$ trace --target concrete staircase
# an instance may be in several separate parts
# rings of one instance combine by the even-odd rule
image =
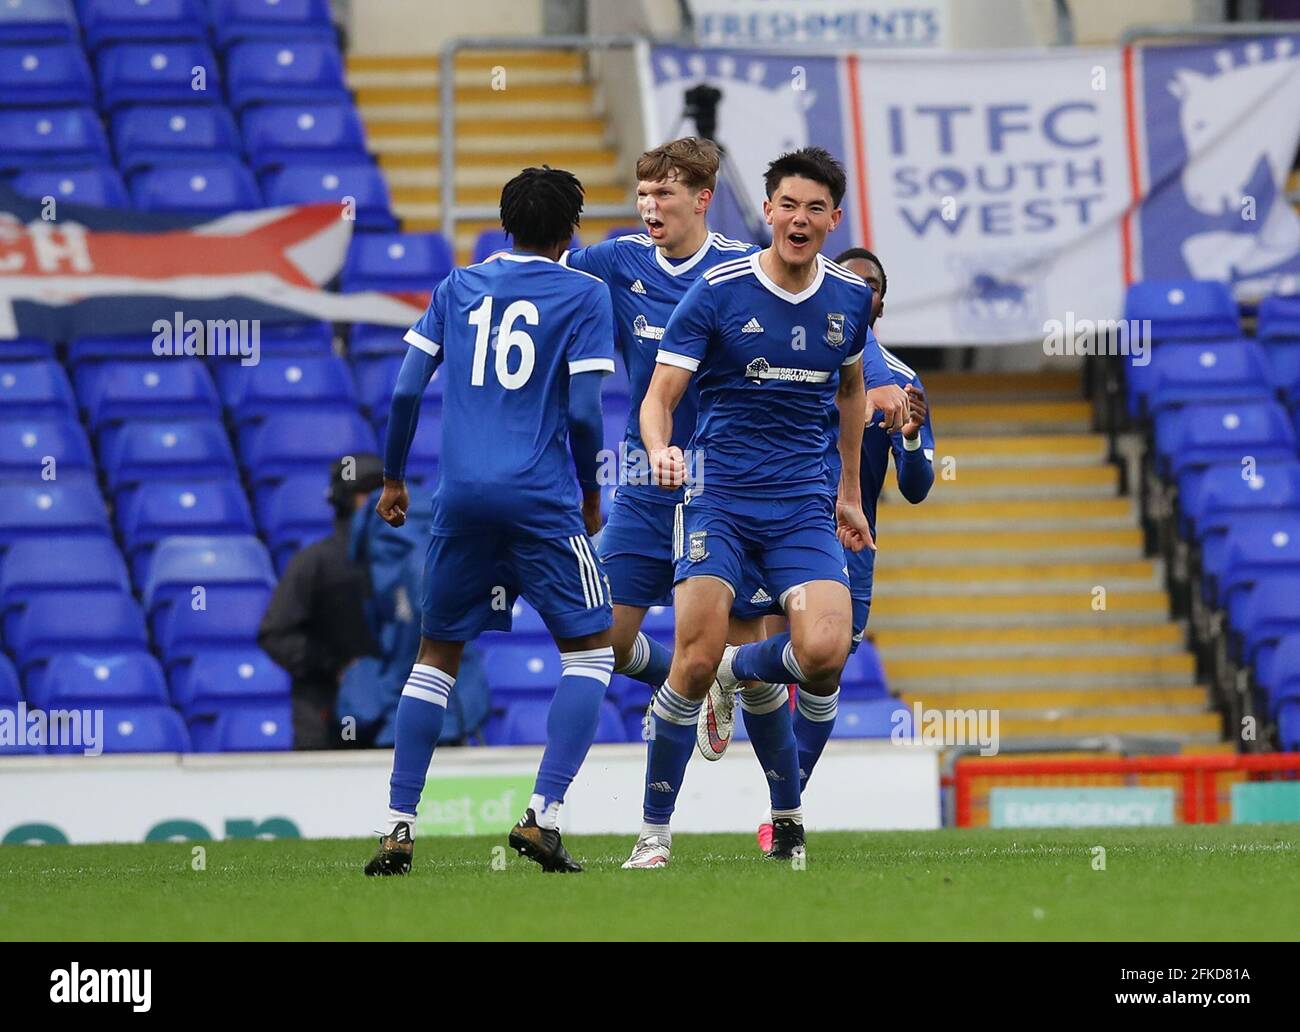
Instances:
[[[523,167],[545,163],[571,170],[583,181],[588,203],[627,203],[629,216],[621,219],[583,219],[581,235],[584,243],[598,242],[612,228],[635,223],[629,169],[621,168],[595,87],[587,79],[583,56],[575,51],[468,52],[458,56],[455,70],[457,125],[456,182],[458,203],[497,205],[503,184]],[[348,79],[367,130],[370,149],[375,152],[389,184],[394,210],[406,230],[421,231],[441,229],[440,69],[437,56],[353,56],[348,57]],[[458,221],[455,247],[459,263],[467,263],[480,230],[500,228],[495,218]]]
[[[1108,733],[1166,737],[1199,749],[1220,739],[1220,720],[1196,678],[1194,658],[1185,648],[1183,627],[1172,620],[1160,562],[1145,557],[1136,501],[1120,494],[1119,468],[1108,461],[1106,436],[1090,432],[1091,410],[1075,373],[935,374],[924,375],[937,430],[936,481],[927,501],[911,507],[890,480],[880,506],[877,570],[869,633],[881,652],[891,688],[908,702],[941,709],[997,708],[1002,738],[1074,738]]]

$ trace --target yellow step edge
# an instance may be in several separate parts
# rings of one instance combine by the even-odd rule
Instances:
[[[517,170],[543,160],[555,167],[566,167],[570,165],[592,165],[615,166],[619,158],[615,150],[603,148],[560,150],[541,147],[533,150],[498,152],[474,152],[459,156],[456,163],[459,169],[484,166],[513,168]],[[379,164],[382,169],[390,169],[417,167],[437,169],[437,164],[431,165],[428,155],[421,153],[408,154],[379,154]]]
[[[1195,658],[1188,653],[1148,655],[1110,655],[1002,657],[962,657],[951,659],[890,659],[886,654],[884,663],[887,680],[911,678],[941,677],[958,679],[978,676],[985,677],[1002,675],[1023,677],[1038,676],[1050,681],[1051,677],[1072,674],[1192,674],[1195,670]]]
[[[891,531],[888,541],[891,550],[921,550],[932,551],[948,549],[966,552],[977,549],[981,551],[1006,550],[1013,552],[1033,547],[1037,549],[1095,547],[1139,547],[1144,540],[1140,528],[1114,528],[1110,529],[1083,529],[1069,532],[1068,537],[1057,531],[942,531],[933,533],[911,532],[903,530]]]
[[[499,65],[516,65],[530,68],[563,69],[583,68],[583,55],[578,51],[552,50],[520,50],[498,51],[466,50],[458,52],[455,59],[456,68],[475,67],[489,68]],[[349,54],[345,65],[348,71],[368,72],[383,71],[437,71],[441,67],[440,54],[378,55]]]
[[[1026,434],[1007,436],[982,436],[978,437],[962,436],[943,437],[941,442],[944,453],[961,455],[968,451],[981,456],[996,455],[1021,455],[1029,453],[1060,454],[1069,454],[1105,452],[1106,440],[1102,434]]]
[[[910,706],[918,703],[927,708],[1022,710],[1035,709],[1095,708],[1129,706],[1205,706],[1207,692],[1201,687],[1177,688],[1157,688],[1112,688],[1091,690],[1081,689],[1045,689],[1012,693],[991,691],[929,691],[903,692],[901,697]]]
[[[1118,485],[1118,468],[1109,465],[1083,466],[1036,467],[1030,476],[1024,470],[1013,466],[994,467],[963,465],[958,455],[955,474],[951,479],[940,481],[944,490],[966,486],[1008,485],[1013,487],[1056,485],[1060,486],[1101,485]],[[950,454],[940,439],[935,455],[935,461],[940,462]]]
[[[1100,627],[1033,627],[953,628],[883,628],[877,631],[868,626],[868,636],[881,652],[910,647],[941,649],[973,646],[1008,647],[1030,644],[1044,644],[1064,646],[1105,644],[1116,645],[1182,645],[1185,640],[1181,627],[1173,622],[1148,625],[1120,625]]]
[[[999,734],[1002,739],[1021,737],[1052,736],[1075,736],[1134,733],[1169,734],[1218,734],[1221,729],[1221,720],[1217,714],[1168,714],[1156,713],[1097,716],[1071,716],[1058,719],[1008,718],[999,720]]]
[[[496,102],[506,106],[515,103],[592,101],[595,95],[593,85],[586,83],[526,83],[499,90],[489,87],[459,87],[454,92],[455,99],[466,104],[480,104]],[[440,104],[441,92],[440,88],[424,86],[391,87],[361,87],[354,92],[357,107],[388,105],[426,106]]]
[[[606,134],[607,128],[605,121],[594,118],[550,118],[528,119],[513,117],[505,117],[497,119],[467,119],[462,126],[459,118],[456,131],[459,137],[487,137],[550,133],[555,134]],[[433,119],[410,120],[375,119],[366,121],[365,126],[371,142],[377,144],[390,137],[429,137],[431,149],[438,150],[441,120]]]
[[[1132,500],[1125,498],[1084,499],[964,500],[929,498],[922,508],[892,503],[880,506],[879,517],[881,524],[888,524],[890,516],[896,515],[904,519],[922,519],[928,522],[948,520],[956,521],[1079,518],[1120,518],[1132,515],[1133,509]]]
[[[1091,592],[1055,593],[1024,593],[980,596],[958,595],[919,596],[883,595],[873,601],[872,616],[941,616],[945,614],[1076,614],[1082,619],[1090,615],[1100,623],[1106,619],[1107,613],[1149,612],[1166,616],[1169,609],[1169,599],[1164,591],[1132,591],[1112,590],[1107,593],[1107,610],[1093,611]]]
[[[991,567],[987,564],[922,566],[914,565],[904,568],[880,568],[876,571],[875,580],[877,584],[893,580],[904,582],[941,582],[946,581],[969,582],[1069,579],[1085,580],[1095,584],[1105,584],[1108,579],[1151,579],[1155,573],[1155,563],[1149,559],[1124,562],[1011,564]]]
[[[1061,371],[1039,370],[1022,372],[968,372],[928,371],[924,373],[923,380],[927,393],[939,396],[950,393],[964,398],[983,392],[999,392],[1011,390],[1045,389],[1073,391],[1082,397],[1083,387],[1082,374],[1077,371]],[[888,344],[887,336],[884,342]]]
[[[995,425],[1002,423],[1053,422],[1091,420],[1093,407],[1086,401],[1060,401],[1001,403],[964,403],[946,406],[941,410],[937,399],[935,405],[937,413],[942,411],[944,420],[950,423],[989,422]]]

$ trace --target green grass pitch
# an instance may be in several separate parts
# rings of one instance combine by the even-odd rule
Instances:
[[[978,830],[874,833],[811,833],[805,871],[763,861],[749,835],[678,835],[671,867],[657,871],[620,871],[631,836],[575,836],[568,846],[588,869],[582,875],[548,875],[513,853],[493,852],[503,838],[420,839],[411,877],[367,880],[360,869],[373,850],[373,840],[204,842],[206,870],[195,870],[192,843],[0,848],[0,939],[666,939],[1293,939],[1300,935],[1300,825],[1286,825],[1032,831]],[[1105,848],[1105,870],[1094,870],[1096,845]]]

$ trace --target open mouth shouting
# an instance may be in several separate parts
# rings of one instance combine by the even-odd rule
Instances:
[[[811,244],[811,238],[809,234],[797,231],[791,231],[786,238],[788,244],[793,252],[797,253],[804,253]]]
[[[652,239],[658,241],[663,239],[665,235],[665,230],[664,223],[656,217],[648,216],[644,218],[645,224]]]

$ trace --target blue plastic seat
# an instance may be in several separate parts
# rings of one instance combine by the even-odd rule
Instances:
[[[1188,406],[1183,409],[1182,431],[1177,450],[1167,457],[1169,470],[1179,482],[1180,494],[1193,495],[1207,467],[1226,462],[1240,462],[1243,456],[1252,456],[1258,464],[1295,458],[1296,440],[1294,430],[1282,406],[1273,402],[1222,406]]]
[[[296,162],[266,174],[261,179],[264,196],[269,206],[329,203],[344,211],[345,198],[351,198],[357,228],[368,230],[391,230],[396,228],[386,181],[379,169],[370,161],[353,159],[328,162]]]
[[[896,727],[901,728],[900,734],[911,740],[913,723],[911,712],[901,700],[890,698],[877,700],[840,702],[834,728],[831,734],[831,738],[891,738]]]
[[[155,359],[150,361],[110,362],[87,368],[77,376],[79,394],[91,428],[96,431],[111,423],[132,419],[171,420],[202,417],[220,418],[220,407],[215,388],[205,367],[201,362],[170,359]]]
[[[231,104],[237,112],[254,103],[290,104],[320,102],[351,102],[343,77],[342,60],[337,46],[331,42],[306,40],[302,41],[251,41],[234,44],[227,53],[226,60]]]
[[[169,700],[161,666],[153,655],[144,651],[110,653],[63,652],[52,656],[44,666],[28,680],[27,699],[38,708],[58,708],[78,706],[104,706],[150,704],[167,705]]]
[[[215,58],[205,42],[122,43],[104,47],[97,54],[96,63],[100,93],[105,110],[111,111],[129,104],[222,104],[221,75]],[[202,69],[202,79],[194,70]]]
[[[44,418],[76,417],[76,407],[70,384],[62,368],[57,362],[37,361],[0,361],[0,420]]]
[[[112,137],[120,167],[128,174],[157,165],[170,166],[210,162],[214,155],[226,155],[237,159],[241,151],[241,140],[232,113],[222,105],[181,105],[143,104],[119,110],[112,116]]]
[[[888,695],[886,679],[880,656],[872,643],[864,640],[847,660],[840,679],[841,700],[882,698]]]
[[[7,708],[12,704],[21,701],[20,681],[16,669],[6,655],[0,652],[0,706]]]
[[[171,706],[159,705],[137,706],[114,706],[103,711],[103,741],[101,746],[103,753],[162,753],[191,751],[188,732],[179,714]],[[73,754],[85,752],[85,746],[63,744],[47,748],[51,754]]]
[[[53,344],[39,337],[24,336],[7,339],[5,343],[5,355],[8,360],[33,359],[44,361],[55,361],[56,357]]]
[[[1244,533],[1241,527],[1235,527],[1228,534],[1226,560],[1219,584],[1219,603],[1228,610],[1230,623],[1236,627],[1240,621],[1239,615],[1252,586],[1262,578],[1276,574],[1286,574],[1295,578],[1300,587],[1300,517],[1279,515],[1263,528],[1263,533],[1252,530]]]
[[[93,105],[95,97],[93,81],[89,66],[80,47],[72,43],[57,44],[0,46],[0,107],[34,107],[40,105]]]
[[[559,654],[553,643],[544,641],[518,641],[507,640],[483,647],[484,673],[490,688],[494,707],[508,705],[516,700],[543,697],[548,701],[558,686],[562,673],[562,666]]]
[[[451,247],[441,233],[383,233],[354,235],[342,274],[343,291],[382,290],[430,291],[449,274],[455,263]]]
[[[413,436],[407,458],[407,475],[409,479],[429,482],[436,480],[440,463],[442,440],[442,428],[440,414],[440,405],[426,405],[422,407],[416,430]],[[377,436],[380,441],[386,441],[387,425],[387,410],[381,413],[382,422],[376,426]]]
[[[14,190],[24,197],[36,200],[51,197],[56,200],[95,207],[130,208],[130,198],[120,174],[107,166],[82,169],[48,169],[32,171],[16,177],[13,183]]]
[[[253,39],[334,41],[337,35],[332,22],[328,0],[211,0],[214,30],[219,45],[223,48],[241,40]]]
[[[153,351],[153,335],[129,334],[91,334],[77,337],[68,343],[67,360],[74,372],[74,383],[80,370],[85,369],[102,360],[151,360],[157,357]]]
[[[358,400],[363,410],[375,421],[383,420],[389,408],[403,358],[399,355],[386,355],[356,362],[353,368]]]
[[[207,588],[206,609],[197,611],[189,604],[175,604],[167,608],[159,621],[157,637],[170,679],[184,676],[184,668],[199,653],[208,650],[255,646],[260,622],[271,596],[270,588],[219,584]]]
[[[263,204],[261,193],[251,170],[236,158],[225,155],[213,155],[204,161],[173,167],[153,167],[134,173],[130,179],[130,190],[136,206],[143,211],[161,211],[198,214],[219,214],[260,208]]]
[[[355,412],[357,403],[355,390],[347,364],[339,356],[331,355],[264,358],[258,365],[251,367],[240,396],[234,406],[233,419],[237,426],[262,419],[272,414],[308,409],[321,410],[337,408]]]
[[[1207,468],[1195,496],[1180,497],[1180,529],[1184,536],[1200,540],[1203,548],[1206,536],[1226,534],[1226,527],[1235,515],[1250,512],[1292,512],[1300,514],[1300,460],[1282,460],[1255,467],[1255,476],[1246,480],[1240,461]]]
[[[1125,319],[1130,320],[1151,320],[1151,337],[1156,343],[1171,340],[1211,340],[1235,337],[1240,334],[1240,312],[1228,286],[1216,281],[1184,280],[1162,280],[1134,283],[1128,288],[1125,304]]]
[[[243,536],[254,534],[254,526],[246,495],[237,479],[210,480],[151,480],[136,487],[118,514],[118,521],[135,583],[144,584],[149,572],[149,561],[155,546],[162,538],[178,536]]]
[[[520,699],[512,703],[507,709],[501,745],[533,745],[544,744],[548,738],[546,728],[550,701],[537,699]],[[613,703],[607,700],[601,702],[594,744],[617,743],[627,740],[622,719]]]
[[[206,38],[206,12],[199,0],[80,0],[80,18],[87,46],[93,51],[108,43],[151,41],[182,41],[203,42]]]
[[[327,321],[302,321],[275,324],[263,323],[260,330],[260,346],[263,357],[281,356],[333,354],[333,329]]]
[[[5,638],[13,638],[22,609],[37,595],[52,591],[87,590],[114,590],[129,594],[131,587],[126,566],[116,543],[109,537],[68,538],[56,536],[18,540],[9,546],[0,565],[0,611],[3,615]]]
[[[123,592],[96,589],[44,592],[32,598],[23,610],[10,643],[17,658],[20,671],[26,681],[35,668],[58,652],[77,651],[98,653],[148,650],[145,622],[139,604],[130,595]]]
[[[1243,661],[1257,667],[1268,667],[1269,657],[1279,640],[1286,635],[1300,632],[1300,610],[1296,605],[1297,591],[1300,591],[1300,582],[1293,575],[1285,573],[1269,573],[1257,580],[1237,614],[1238,619],[1233,629],[1241,636]]]
[[[282,165],[298,162],[326,162],[367,160],[366,139],[361,121],[351,102],[271,104],[252,107],[245,111],[242,121],[243,139],[253,167],[259,174]]]
[[[4,0],[0,5],[0,42],[47,42],[76,41],[78,37],[76,13],[71,0]]]
[[[1256,680],[1264,690],[1268,711],[1275,719],[1282,703],[1300,701],[1300,629],[1282,636],[1276,641],[1271,655],[1266,661],[1262,658],[1256,663]]]
[[[194,718],[189,724],[195,752],[231,752],[286,751],[293,748],[293,730],[291,704],[285,702],[245,703],[221,708],[211,715]]]
[[[1287,699],[1279,707],[1277,715],[1277,728],[1278,748],[1284,752],[1300,752],[1300,700]]]
[[[510,249],[512,245],[509,237],[504,230],[492,229],[485,229],[477,236],[473,250],[472,263],[476,264],[483,261],[492,254],[498,251]]]
[[[254,499],[259,526],[270,543],[273,561],[277,571],[283,571],[288,559],[305,545],[332,533],[335,512],[327,500],[327,479],[323,474],[307,473],[289,476],[279,483],[267,487]]]
[[[82,536],[110,536],[111,530],[103,499],[93,481],[55,482],[38,485],[0,483],[0,548],[22,538],[48,538],[53,535]]]
[[[0,173],[49,168],[79,168],[112,164],[108,141],[96,112],[90,107],[44,108],[0,109],[0,138],[5,141],[0,151]]]
[[[95,470],[95,459],[80,423],[65,416],[60,419],[0,420],[0,479],[53,482],[71,469]]]
[[[233,703],[264,702],[283,702],[289,698],[291,684],[289,675],[258,647],[245,647],[207,649],[196,653],[189,665],[179,672],[172,682],[172,700],[187,720],[201,714],[212,713]]]
[[[325,478],[331,466],[342,456],[368,452],[378,454],[380,450],[373,430],[358,412],[334,411],[274,414],[258,425],[241,457],[253,487],[281,479],[293,473],[319,469]]]
[[[1256,335],[1261,341],[1300,340],[1300,295],[1273,295],[1261,299],[1257,313]]]
[[[352,326],[349,338],[348,355],[353,360],[363,357],[375,357],[383,355],[404,355],[409,346],[404,339],[405,329],[400,327],[363,323],[357,323]]]
[[[1150,392],[1148,396],[1139,395],[1139,401],[1146,403],[1152,412],[1193,404],[1237,402],[1267,402],[1274,398],[1272,373],[1262,349],[1254,341],[1242,340],[1181,345],[1156,348],[1149,369]]]
[[[237,478],[237,466],[227,433],[220,422],[210,419],[161,422],[143,422],[126,424],[114,434],[111,451],[104,449],[102,456],[106,477],[120,504],[123,500],[120,491],[149,478]]]
[[[173,536],[160,541],[155,549],[144,583],[142,598],[151,621],[155,622],[178,598],[187,606],[192,602],[194,585],[268,589],[274,586],[276,580],[265,545],[254,536]]]

